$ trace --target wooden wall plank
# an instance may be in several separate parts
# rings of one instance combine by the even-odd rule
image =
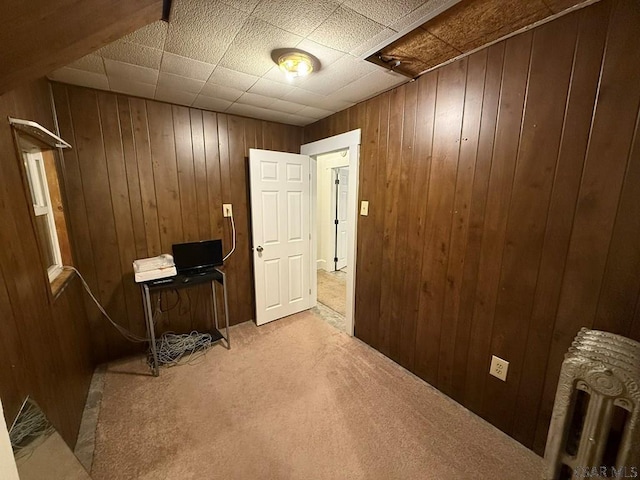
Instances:
[[[126,168],[121,133],[117,98],[112,95],[98,93],[98,101],[107,167],[107,171],[118,252],[117,256],[109,257],[111,261],[119,264],[117,289],[114,295],[124,296],[124,302],[120,324],[132,331],[143,333],[141,322],[134,320],[142,315],[141,300],[139,290],[134,282],[131,267],[132,262],[137,258],[136,245],[134,236]],[[129,351],[135,351],[134,347]]]
[[[192,128],[189,108],[184,107],[172,106],[173,122],[179,191],[183,236],[184,241],[189,242],[200,240],[199,236],[198,219],[194,165],[194,149],[192,143]]]
[[[488,191],[498,110],[504,53],[504,43],[497,44],[486,50],[486,71],[484,81],[484,90],[473,187],[470,208],[466,250],[465,252],[463,278],[460,293],[460,302],[454,356],[451,396],[464,403],[466,401],[465,394],[466,379],[468,374],[467,364],[473,314],[482,247],[485,209]]]
[[[598,301],[598,305],[594,322],[594,328],[628,336],[631,329],[637,296],[636,292],[640,290],[640,247],[629,242],[629,238],[640,238],[640,187],[640,119],[640,114],[636,120],[636,126],[633,143],[624,180],[607,260],[607,264]]]
[[[377,182],[378,160],[376,156],[379,131],[381,100],[381,96],[366,104],[367,109],[361,142],[360,169],[369,173],[361,178],[359,184],[359,191],[360,197],[369,201],[372,207],[368,216],[358,216],[357,228],[359,237],[364,240],[370,248],[357,250],[357,256],[358,274],[368,279],[377,276],[380,267],[377,261],[380,257],[375,253],[383,251],[381,245],[374,242],[366,242],[366,238],[375,238],[376,234],[375,227],[384,214],[374,201],[378,187]],[[377,302],[361,301],[365,299],[376,298],[379,290],[376,286],[379,282],[364,281],[362,289],[358,289],[362,294],[356,297],[354,316],[363,315],[369,317],[373,315],[377,316],[377,312],[370,312]],[[373,321],[354,325],[357,336],[367,343],[375,342],[373,335]]]
[[[96,273],[96,283],[90,286],[96,296],[114,321],[122,325],[126,325],[126,308],[122,288],[118,243],[110,191],[107,163],[103,142],[99,103],[96,92],[83,89],[74,89],[70,97],[70,111],[73,119],[77,152],[89,230],[89,235],[93,249],[93,261]],[[104,332],[109,346],[119,341],[119,333],[110,325]],[[100,138],[100,143],[94,142],[93,138]],[[107,348],[107,354],[112,352]]]
[[[402,131],[404,114],[405,88],[401,86],[391,91],[389,112],[388,149],[386,165],[386,190],[384,212],[383,246],[386,252],[382,259],[381,272],[391,272],[395,263],[397,218],[399,206],[400,188],[400,170],[402,139]],[[387,356],[391,356],[391,339],[394,329],[398,327],[393,323],[392,288],[392,275],[384,274],[381,279],[379,331],[378,329],[379,350]]]
[[[560,151],[558,157],[537,281],[531,319],[522,369],[522,378],[528,381],[520,383],[515,411],[537,412],[542,393],[550,345],[553,332],[567,253],[590,129],[607,29],[601,27],[603,17],[607,19],[611,2],[602,2],[579,15],[579,28],[572,70],[572,77],[567,99]],[[514,427],[514,438],[529,446],[533,443],[537,421],[537,415],[519,415],[519,420]]]
[[[443,310],[438,372],[438,383],[444,393],[451,394],[453,387],[454,363],[458,333],[458,327],[466,248],[468,237],[469,221],[481,119],[486,65],[486,52],[474,55],[469,57],[467,71],[458,167],[454,199],[449,253]]]
[[[640,50],[627,48],[640,36],[640,6],[637,2],[623,1],[615,4],[609,25],[597,98],[573,227],[550,354],[542,405],[542,419],[549,415],[563,356],[576,332],[582,326],[589,327],[593,325],[617,208],[640,101]],[[537,429],[535,445],[539,448],[545,443],[547,426],[541,421]]]
[[[438,72],[438,78],[433,137],[433,145],[426,215],[427,235],[425,241],[422,263],[422,287],[419,306],[419,321],[416,337],[416,373],[430,383],[437,383],[447,267],[449,252],[456,179],[460,147],[467,69],[467,58],[460,62],[453,63]]]
[[[474,412],[481,412],[482,396],[490,362],[490,334],[492,325],[497,294],[506,229],[507,211],[511,197],[511,191],[519,141],[525,94],[532,34],[528,33],[506,40],[500,104],[498,115],[488,196],[487,200],[478,279],[471,331],[466,388],[467,403]]]
[[[126,174],[128,197],[135,247],[135,259],[148,257],[147,245],[145,231],[145,226],[139,176],[138,171],[133,126],[128,98],[119,96],[118,103],[122,144]]]
[[[147,106],[144,100],[130,97],[129,102],[131,110],[136,155],[138,166],[138,175],[140,183],[140,189],[143,201],[142,205],[147,246],[147,255],[150,257],[159,255],[163,252],[160,237],[160,233],[157,210],[158,210],[155,187],[154,174],[150,145]]]
[[[492,341],[490,351],[501,358],[510,358],[509,375],[506,382],[489,377],[483,396],[483,410],[489,420],[503,430],[511,430],[516,412],[514,408],[527,338],[522,332],[529,326],[535,292],[555,167],[558,155],[576,38],[577,17],[569,16],[543,26],[534,32],[530,63],[528,84],[518,156],[508,216],[494,319]]]
[[[409,232],[414,230],[416,219],[409,215],[411,197],[407,195],[397,195],[398,209],[396,218],[395,245],[395,259],[388,272],[391,282],[390,314],[392,327],[390,338],[390,356],[405,367],[411,361],[412,353],[402,342],[402,331],[413,330],[412,319],[406,319],[401,315],[404,303],[404,290],[406,270],[414,263],[407,250]],[[404,86],[404,107],[402,125],[401,161],[399,171],[399,184],[402,189],[411,188],[412,181],[416,179],[417,161],[414,157],[414,136],[416,121],[418,90],[418,85],[414,81]],[[354,107],[349,111],[355,114]]]
[[[400,363],[410,369],[415,367],[416,338],[418,325],[418,317],[422,279],[422,267],[423,253],[427,232],[427,202],[430,180],[432,157],[433,134],[438,73],[430,72],[418,85],[418,91],[416,121],[414,132],[415,141],[414,148],[414,160],[416,168],[411,177],[408,195],[410,203],[409,210],[409,218],[414,222],[407,243],[407,250],[408,258],[412,259],[403,281],[404,285],[403,303],[401,315],[403,321],[401,329],[401,346]]]
[[[93,249],[89,229],[86,205],[84,195],[84,189],[81,176],[77,148],[64,150],[64,169],[62,173],[67,197],[71,200],[67,206],[69,218],[71,240],[74,250],[75,266],[80,270],[88,285],[95,287],[97,283],[95,266],[93,262]],[[73,88],[66,88],[59,84],[53,84],[53,91],[60,132],[61,136],[76,145],[76,136],[70,109],[69,95]],[[100,313],[95,307],[89,297],[85,297],[85,304],[91,330],[99,330],[103,320]],[[107,358],[107,340],[103,335],[94,340],[93,344],[96,360]],[[81,244],[85,248],[78,248]]]

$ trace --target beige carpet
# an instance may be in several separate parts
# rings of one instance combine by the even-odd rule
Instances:
[[[342,271],[332,272],[327,272],[323,270],[318,270],[317,295],[319,302],[339,313],[344,316],[346,313],[346,273]]]
[[[109,479],[427,479],[510,479],[539,478],[542,464],[541,458],[356,339],[334,329],[309,311],[258,327],[249,322],[232,328],[231,351],[216,345],[198,365],[162,369],[160,378],[149,377],[142,357],[110,365],[106,373],[104,393],[98,425],[92,477],[96,480]]]

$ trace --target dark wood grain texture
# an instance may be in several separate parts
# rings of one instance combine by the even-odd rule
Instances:
[[[33,210],[30,193],[26,191],[21,163],[15,148],[12,131],[6,119],[10,116],[36,121],[50,129],[54,128],[47,81],[41,80],[0,96],[0,116],[4,122],[0,127],[0,162],[2,169],[0,180],[0,217],[2,224],[0,231],[0,342],[5,359],[0,365],[0,391],[6,420],[11,425],[24,399],[29,395],[38,403],[69,445],[75,443],[93,369],[88,322],[79,278],[73,276],[57,296],[53,297],[41,254],[32,220]]]
[[[355,334],[539,453],[543,452],[562,358],[580,326],[606,329],[640,340],[640,283],[639,164],[640,50],[633,48],[640,36],[640,5],[633,0],[602,1],[497,44],[419,78],[416,87],[405,85],[362,103],[365,117],[354,106],[305,128],[305,141],[310,142],[356,128],[362,128],[359,200],[370,200],[369,217],[358,217]],[[493,353],[511,362],[506,383],[487,374]]]
[[[55,69],[66,65],[133,31],[161,18],[162,12],[162,0],[143,0],[132,2],[125,0],[92,0],[88,1],[66,0],[51,2],[40,0],[25,2],[18,0],[8,0],[2,3],[2,27],[0,31],[0,41],[3,47],[0,53],[0,94],[27,82],[47,74]]]
[[[114,320],[140,335],[145,332],[139,287],[133,282],[132,261],[139,258],[170,252],[173,243],[221,238],[225,253],[231,249],[232,233],[229,220],[222,217],[222,203],[232,203],[237,233],[237,251],[225,264],[228,281],[230,320],[233,325],[254,318],[254,303],[248,204],[247,159],[249,146],[261,147],[268,142],[272,147],[297,152],[302,142],[302,128],[221,114],[60,84],[54,84],[54,97],[57,109],[65,113],[59,117],[62,136],[69,139],[76,148],[65,154],[69,189],[77,202],[69,214],[77,246],[78,266]],[[162,308],[169,310],[158,320],[158,333],[167,330],[185,332],[210,326],[210,296],[206,287],[162,294]],[[121,357],[142,347],[128,344],[105,320],[91,315],[91,330],[97,360],[104,361]]]

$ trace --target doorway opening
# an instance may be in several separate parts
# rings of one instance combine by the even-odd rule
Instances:
[[[310,157],[311,163],[311,238],[312,244],[311,287],[312,293],[311,306],[317,305],[326,320],[349,335],[354,335],[355,278],[356,268],[356,242],[359,154],[361,130],[358,129],[301,146],[301,153]]]
[[[347,252],[348,210],[347,206],[349,183],[349,168],[348,149],[328,153],[316,156],[317,168],[316,196],[317,220],[317,302],[339,315],[330,315],[330,323],[341,330],[345,331],[346,301]]]

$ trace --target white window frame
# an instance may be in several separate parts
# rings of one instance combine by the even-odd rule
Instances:
[[[49,189],[46,175],[44,158],[41,152],[24,152],[24,158],[25,166],[27,170],[28,181],[32,196],[34,212],[35,216],[47,215],[47,221],[49,228],[49,235],[55,263],[47,268],[47,272],[50,283],[62,272],[62,258],[58,238],[54,215],[50,197]]]

